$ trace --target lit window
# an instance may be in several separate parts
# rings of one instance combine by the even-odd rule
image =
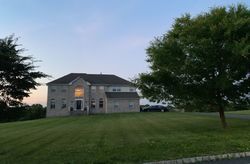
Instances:
[[[129,102],[129,109],[134,109],[134,102]]]
[[[65,109],[67,105],[66,104],[66,99],[63,98],[62,100],[62,104],[61,108],[64,109]]]
[[[55,109],[55,99],[51,99],[50,104],[50,109]]]
[[[114,108],[118,108],[119,106],[119,102],[114,102]]]
[[[95,99],[92,98],[91,101],[91,108],[95,108],[96,106]]]
[[[75,88],[75,97],[83,97],[84,95],[83,87],[79,86]]]
[[[100,98],[99,101],[99,108],[103,108],[103,102],[104,104],[103,98]]]

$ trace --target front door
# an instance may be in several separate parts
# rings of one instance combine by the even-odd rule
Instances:
[[[82,100],[76,100],[76,110],[81,110],[82,108]]]

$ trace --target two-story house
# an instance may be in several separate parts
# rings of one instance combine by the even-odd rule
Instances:
[[[115,75],[101,74],[72,73],[66,75],[51,82],[47,83],[48,88],[47,111],[47,117],[52,116],[63,116],[75,114],[94,113],[104,113],[127,112],[139,112],[139,97],[134,86],[130,82]]]

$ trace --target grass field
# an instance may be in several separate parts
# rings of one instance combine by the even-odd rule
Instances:
[[[249,115],[250,115],[250,110],[243,110],[239,111],[229,111],[225,113],[236,114]]]
[[[227,120],[230,126],[227,130],[222,129],[218,117],[201,116],[189,114],[171,113],[131,113],[129,114],[115,114],[53,118],[10,123],[4,123],[0,124],[0,163],[16,163],[20,164],[35,163],[66,163],[70,164],[77,163],[140,163],[150,161],[155,161],[188,157],[212,154],[219,154],[229,152],[250,151],[250,121],[233,119]]]

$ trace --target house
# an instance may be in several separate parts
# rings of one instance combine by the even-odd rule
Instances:
[[[55,116],[64,116],[78,114],[83,114],[106,113],[129,112],[139,112],[139,97],[134,86],[130,82],[115,75],[103,74],[97,74],[75,73],[71,73],[51,82],[47,83],[48,89],[47,110],[46,117]]]

